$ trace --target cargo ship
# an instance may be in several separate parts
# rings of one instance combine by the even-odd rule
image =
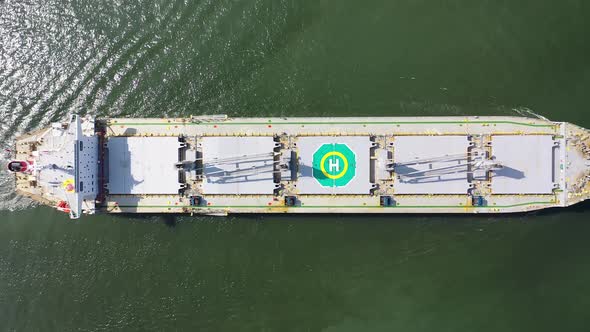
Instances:
[[[233,213],[508,213],[570,206],[590,197],[590,131],[573,124],[526,117],[451,117],[231,118],[221,115],[180,118],[97,118],[72,115],[68,120],[22,136],[16,140],[13,156],[7,167],[14,175],[17,193],[65,212],[74,220],[84,214],[105,213],[164,213],[223,216]]]

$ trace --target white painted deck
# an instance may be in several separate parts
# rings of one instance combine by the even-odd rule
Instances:
[[[323,136],[319,137],[299,137],[297,141],[298,159],[298,166],[297,193],[302,194],[369,194],[370,190],[373,186],[370,180],[370,150],[372,143],[369,136],[348,136],[330,137]],[[323,144],[336,144],[336,143],[345,145],[354,152],[355,158],[349,162],[354,164],[356,174],[352,180],[346,185],[341,187],[329,187],[321,185],[313,176],[313,170],[320,165],[313,165],[313,156]]]
[[[467,151],[469,142],[467,136],[399,136],[394,139],[394,153],[395,173],[394,187],[397,194],[467,194],[469,186],[467,176]],[[459,172],[439,175],[426,175],[434,169],[455,169]],[[441,161],[440,157],[450,157]]]
[[[492,193],[497,194],[547,194],[552,193],[554,188],[557,184],[554,185],[554,178],[555,163],[553,154],[555,143],[552,136],[546,135],[520,136],[512,135],[492,136],[492,151],[497,161],[504,165],[503,169],[495,172],[492,179]]]
[[[178,151],[180,144],[177,137],[113,137],[108,140],[108,189],[110,194],[138,195],[143,194],[178,194],[180,187],[178,171],[175,166],[178,161]]]
[[[204,194],[272,194],[275,187],[273,180],[274,149],[275,143],[272,137],[203,137],[200,141],[203,153],[203,168],[204,180],[202,185]]]

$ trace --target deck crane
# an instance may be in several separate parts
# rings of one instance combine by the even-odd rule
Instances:
[[[411,161],[395,163],[391,163],[388,169],[395,172],[399,179],[407,181],[418,181],[427,178],[436,177],[444,175],[465,173],[472,174],[476,171],[484,172],[491,171],[496,171],[502,169],[503,165],[495,160],[495,157],[487,158],[485,153],[481,151],[473,151],[470,153],[458,154],[419,159]],[[415,170],[410,166],[417,166],[429,164],[431,168],[434,163],[445,163],[445,166],[438,167],[421,170]],[[405,173],[399,169],[403,167],[410,169],[410,171]],[[455,162],[457,164],[448,164]]]

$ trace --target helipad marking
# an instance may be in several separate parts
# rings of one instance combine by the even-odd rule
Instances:
[[[348,170],[349,164],[347,158],[341,153],[336,151],[332,151],[324,155],[321,160],[320,164],[320,168],[323,174],[327,177],[331,179],[338,179],[344,176]],[[329,160],[329,172],[325,169],[325,161],[332,156],[336,156],[341,159],[337,159],[333,158]],[[339,160],[342,160],[344,165],[344,166],[341,172]],[[329,174],[331,173],[335,167],[337,174]]]
[[[323,187],[341,187],[346,186],[355,176],[356,170],[356,157],[354,153],[346,144],[340,143],[328,143],[320,146],[313,155],[313,176]]]

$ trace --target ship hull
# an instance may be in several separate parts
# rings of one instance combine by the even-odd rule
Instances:
[[[43,131],[17,139],[17,158],[34,161],[37,169],[30,174],[16,174],[18,192],[50,205],[65,201],[76,210],[70,216],[76,218],[85,213],[177,213],[215,215],[242,213],[509,213],[568,206],[589,198],[589,131],[568,123],[521,117],[386,117],[360,118],[228,118],[222,115],[172,119],[73,119],[39,138]],[[71,160],[68,165],[56,165],[57,156]],[[56,151],[62,141],[73,151]],[[71,179],[68,193],[66,180]]]

